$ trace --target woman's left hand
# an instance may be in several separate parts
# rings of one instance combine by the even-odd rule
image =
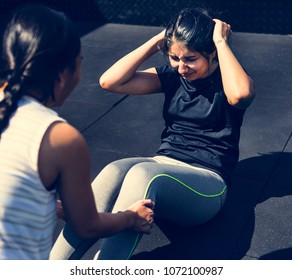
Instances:
[[[223,41],[228,42],[231,37],[232,33],[231,26],[225,22],[222,21],[218,19],[214,19],[212,20],[216,23],[215,24],[213,35],[213,40],[215,44],[216,45]]]

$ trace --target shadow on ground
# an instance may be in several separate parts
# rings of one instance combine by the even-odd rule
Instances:
[[[291,259],[292,248],[280,250],[261,256],[249,256],[248,252],[255,232],[255,208],[259,205],[274,198],[282,198],[286,196],[292,195],[292,175],[289,169],[292,165],[292,153],[274,153],[267,155],[263,155],[246,159],[239,162],[237,169],[245,176],[239,176],[235,175],[233,179],[233,184],[229,189],[227,202],[223,210],[211,221],[203,225],[192,228],[187,228],[179,227],[166,221],[157,221],[157,225],[169,241],[169,244],[147,252],[137,252],[133,259],[208,259],[214,259],[218,260],[225,259],[242,259],[246,258],[275,259]],[[282,162],[280,170],[282,174],[277,187],[273,185],[274,176],[279,176],[276,169],[272,170],[269,177],[265,181],[250,175],[251,171],[261,173],[270,166],[276,167],[280,160]]]

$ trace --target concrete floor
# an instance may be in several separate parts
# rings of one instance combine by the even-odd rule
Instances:
[[[240,161],[232,179],[233,183],[224,209],[216,218],[204,225],[190,229],[180,228],[164,221],[159,221],[150,235],[144,236],[132,259],[225,259],[229,260],[252,259],[292,259],[292,141],[291,137],[292,127],[292,58],[292,37],[284,35],[271,35],[244,33],[234,33],[232,47],[241,63],[255,80],[257,96],[252,105],[247,111],[242,128],[242,135],[240,145]],[[58,112],[82,132],[88,143],[92,159],[92,179],[108,163],[117,159],[134,156],[152,156],[159,145],[160,134],[163,124],[161,113],[163,95],[141,96],[127,96],[108,93],[99,87],[98,78],[113,62],[161,30],[161,27],[153,27],[113,24],[100,25],[78,22],[77,26],[83,35],[82,40],[84,60],[83,69],[83,79],[66,103]],[[144,66],[157,65],[165,62],[158,53]],[[84,259],[90,259],[94,256],[98,243],[85,254]],[[60,221],[56,234],[57,235],[62,225]]]

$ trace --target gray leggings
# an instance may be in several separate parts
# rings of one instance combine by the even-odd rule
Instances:
[[[126,210],[131,204],[140,199],[149,198],[155,202],[155,217],[165,218],[181,225],[188,226],[193,226],[201,224],[213,218],[221,209],[225,201],[227,192],[227,188],[222,178],[215,173],[204,169],[191,166],[179,161],[164,157],[159,156],[152,158],[131,158],[119,160],[111,163],[105,167],[95,179],[92,184],[94,194],[98,211],[103,212],[116,212]],[[133,253],[142,235],[130,230],[125,230],[111,237],[102,240],[96,258],[109,260],[118,259],[129,259]],[[97,240],[85,240],[75,235],[69,225],[65,225],[64,229],[59,236],[51,252],[50,259],[80,259],[83,255]]]

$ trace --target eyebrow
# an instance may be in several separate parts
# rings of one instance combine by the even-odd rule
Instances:
[[[185,56],[184,58],[188,59],[191,58],[196,58],[197,56],[198,55],[194,55],[190,56]]]
[[[191,55],[189,56],[185,56],[182,58],[186,59],[195,58],[198,56],[196,55]],[[177,57],[177,55],[169,53],[168,55],[173,57]]]

